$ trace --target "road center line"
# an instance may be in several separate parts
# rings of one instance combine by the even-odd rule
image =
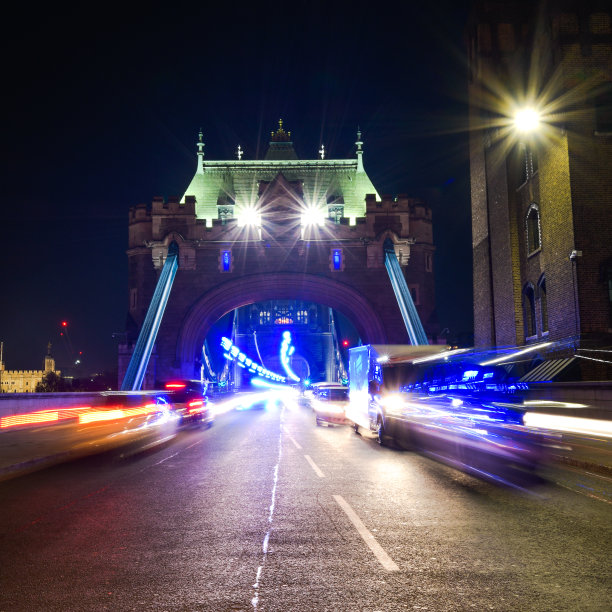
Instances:
[[[357,530],[359,534],[367,545],[372,551],[383,567],[388,571],[399,571],[399,568],[379,544],[372,534],[366,527],[348,503],[339,495],[333,495],[335,500],[344,511]]]
[[[318,477],[324,478],[326,476],[325,475],[315,463],[309,455],[305,454],[304,456]]]
[[[257,610],[259,599],[260,584],[268,553],[269,541],[271,533],[276,499],[276,493],[278,482],[278,476],[282,453],[282,434],[283,428],[280,427],[278,445],[278,458],[273,473],[273,483],[271,495],[271,502],[269,507],[268,520],[268,529],[264,537],[262,548],[262,557],[261,562],[257,570],[255,583],[253,585],[253,595],[251,602],[253,610]],[[281,421],[283,416],[281,412]]]
[[[289,432],[285,426],[284,429],[284,430],[287,436],[298,450],[302,450],[302,446],[297,442]]]

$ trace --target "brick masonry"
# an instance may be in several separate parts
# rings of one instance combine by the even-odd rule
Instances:
[[[548,7],[548,12],[538,13],[537,5],[515,2],[476,2],[468,33],[470,69],[469,97],[470,111],[470,159],[473,239],[475,343],[480,346],[495,344],[518,344],[575,337],[577,347],[587,339],[607,339],[612,332],[612,309],[608,280],[612,266],[612,125],[602,131],[597,119],[607,113],[596,94],[612,82],[612,31],[609,3],[565,1]],[[543,106],[550,105],[555,109],[536,136],[517,136],[510,126],[508,99],[514,94],[518,98],[529,83],[530,71],[539,70],[540,91],[549,91]],[[531,284],[535,293],[536,329],[533,337],[526,338],[523,310],[523,289]],[[540,247],[529,253],[527,238],[527,215],[532,205],[537,205],[540,224]],[[545,278],[548,327],[543,318],[543,294],[538,284]],[[532,58],[539,58],[537,66],[529,66]]]
[[[214,221],[211,227],[196,217],[194,198],[187,197],[185,203],[156,198],[150,207],[139,205],[129,211],[129,287],[128,344],[120,347],[119,372],[121,378],[129,361],[130,352],[146,314],[169,244],[175,240],[179,247],[179,267],[159,333],[145,383],[149,388],[158,377],[183,376],[192,377],[202,344],[210,327],[224,314],[238,307],[268,299],[302,299],[330,306],[340,311],[352,321],[364,342],[381,343],[409,343],[407,332],[384,265],[383,245],[388,236],[394,242],[408,285],[416,289],[418,311],[426,331],[432,336],[436,333],[432,219],[431,209],[422,201],[402,195],[396,198],[367,196],[365,216],[350,225],[348,219],[326,220],[323,227],[303,230],[292,216],[296,199],[273,189],[267,191],[269,200],[261,201],[262,224],[260,229],[239,226],[236,220]],[[342,249],[342,270],[333,270],[332,251],[335,247]],[[231,269],[223,272],[220,255],[223,250],[231,250]]]

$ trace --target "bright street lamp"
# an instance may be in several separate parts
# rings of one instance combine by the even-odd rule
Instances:
[[[540,115],[534,108],[525,108],[518,111],[515,115],[514,120],[514,124],[518,131],[526,133],[535,131],[539,126],[540,122]]]

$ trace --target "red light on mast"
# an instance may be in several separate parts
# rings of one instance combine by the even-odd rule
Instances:
[[[62,327],[66,328],[68,325],[67,321],[62,321],[61,324]]]
[[[349,342],[348,340],[344,340],[343,339],[342,344],[344,347],[348,347],[349,346]]]

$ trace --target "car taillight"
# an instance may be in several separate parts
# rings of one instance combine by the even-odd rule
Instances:
[[[205,400],[193,400],[189,402],[188,402],[187,406],[190,413],[200,412],[203,411],[205,402],[203,401]]]

